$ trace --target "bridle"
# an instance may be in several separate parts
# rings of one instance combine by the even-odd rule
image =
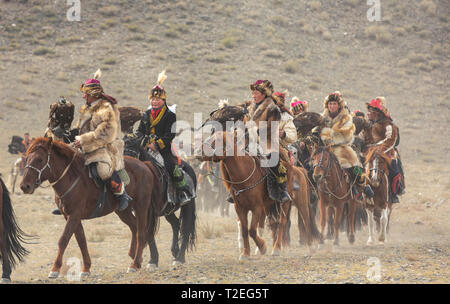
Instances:
[[[39,169],[29,164],[26,165],[24,169],[29,168],[37,172],[38,175],[36,180],[35,183],[35,187],[39,187],[40,186],[42,182],[41,180],[41,176],[45,169],[48,168],[50,169],[50,173],[51,172],[50,161],[50,155],[51,149],[49,149],[47,157],[47,161],[43,168]]]
[[[49,168],[50,172],[51,172],[50,160],[52,147],[48,148],[47,161],[45,165],[40,169],[37,168],[29,164],[26,165],[25,168],[29,168],[37,172],[38,175],[35,182],[35,187],[38,187],[42,185],[41,176],[42,174],[46,168]],[[55,185],[65,176],[73,162],[78,152],[79,151],[75,151],[73,156],[70,162],[66,167],[61,175],[56,181],[49,184],[49,186],[42,188],[46,188],[51,187]],[[75,182],[71,185],[70,189],[62,196],[64,196],[71,190],[72,190],[75,184],[78,183],[80,177],[78,177]]]
[[[319,182],[317,185],[317,190],[321,191],[329,196],[332,196],[340,200],[345,198],[352,194],[352,188],[356,181],[356,176],[353,181],[350,181],[349,188],[349,189],[344,195],[340,197],[335,194],[334,192],[329,189],[326,177],[330,176],[329,175],[329,170],[331,166],[334,161],[331,157],[331,152],[326,152],[329,154],[327,167],[325,169],[322,164],[323,160],[323,157],[325,150],[324,148],[321,152],[320,160],[317,164],[313,164],[312,168],[313,170],[317,167],[318,167],[324,171],[324,175],[322,178],[323,183],[326,189],[321,189],[322,182],[319,186]],[[338,178],[339,184],[342,188],[342,186],[341,180],[338,173]],[[341,168],[338,163],[338,166],[339,170],[343,170]]]

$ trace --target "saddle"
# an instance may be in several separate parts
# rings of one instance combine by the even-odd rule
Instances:
[[[177,190],[170,176],[169,172],[165,169],[163,158],[159,152],[155,152],[150,150],[147,154],[149,155],[148,160],[155,166],[159,173],[159,180],[161,184],[162,188],[163,198],[166,203],[164,205],[162,211],[162,215],[168,215],[176,211],[178,208],[183,206],[189,202],[179,204],[177,198]],[[182,161],[179,167],[185,179],[187,185],[190,191],[193,195],[193,197],[196,197],[195,189],[195,185],[193,180],[189,174],[185,170],[185,165]]]

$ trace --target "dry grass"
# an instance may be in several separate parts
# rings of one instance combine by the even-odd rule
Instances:
[[[118,15],[120,11],[120,8],[114,5],[108,5],[110,6],[106,6],[99,9],[100,14],[104,16],[105,17],[113,17]]]
[[[365,30],[366,37],[369,39],[375,40],[380,43],[387,44],[391,42],[393,37],[389,30],[388,26],[372,25],[368,26]]]
[[[419,8],[423,11],[429,16],[432,17],[436,16],[437,9],[437,5],[431,0],[422,0],[419,5]]]

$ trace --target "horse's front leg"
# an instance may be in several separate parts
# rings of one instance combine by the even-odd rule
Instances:
[[[374,211],[372,206],[370,207],[366,206],[366,211],[368,218],[368,225],[369,237],[367,241],[367,245],[371,245],[374,244],[374,234],[375,226]]]
[[[257,247],[257,253],[259,253],[263,256],[265,254],[267,250],[265,242],[262,238],[258,236],[258,227],[261,219],[262,213],[261,211],[259,212],[252,213],[252,219],[251,221],[249,233],[252,238],[254,241]]]
[[[349,230],[348,237],[349,243],[352,244],[355,242],[354,228],[355,226],[355,217],[356,203],[358,203],[354,200],[351,200],[347,203],[349,204],[349,208],[347,218],[348,232]]]
[[[88,250],[84,229],[81,222],[79,223],[77,230],[76,228],[75,235],[76,239],[82,254],[83,262],[83,268],[81,274],[82,277],[86,277],[89,276],[90,272],[91,262],[90,256]]]
[[[388,209],[386,204],[386,208],[385,208],[381,210],[380,226],[380,234],[378,240],[380,244],[384,244],[384,243],[386,240],[386,232],[388,221]]]
[[[319,245],[323,244],[324,242],[325,236],[324,231],[325,233],[325,227],[327,223],[327,217],[328,219],[327,213],[329,209],[326,205],[323,200],[323,198],[320,198],[319,204],[320,214],[320,231],[321,237],[319,241]]]
[[[63,256],[71,237],[78,228],[81,223],[80,217],[72,215],[69,215],[63,233],[60,238],[58,242],[58,251],[57,256],[53,264],[51,271],[48,276],[50,278],[57,278],[61,269],[63,260]]]
[[[240,255],[239,260],[248,260],[248,259],[250,255],[250,250],[248,224],[248,218],[247,220],[248,211],[241,208],[237,206],[236,202],[235,204],[235,208],[240,222],[243,242],[243,247]]]
[[[334,240],[333,245],[338,246],[339,244],[339,230],[341,222],[342,215],[344,207],[344,203],[342,202],[335,207],[335,211],[334,228]]]

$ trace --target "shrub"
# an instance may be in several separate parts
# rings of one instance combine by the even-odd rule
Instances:
[[[51,49],[46,47],[40,47],[38,48],[33,51],[33,55],[41,56],[49,54],[53,54],[55,52]]]
[[[100,14],[101,14],[106,17],[112,17],[118,15],[120,8],[114,5],[109,5],[111,6],[106,6],[99,9]]]

